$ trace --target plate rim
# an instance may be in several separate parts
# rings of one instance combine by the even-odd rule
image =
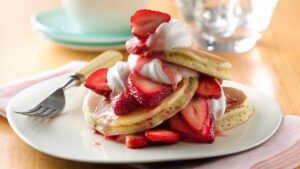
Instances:
[[[125,46],[123,45],[118,45],[104,46],[98,45],[100,46],[94,45],[96,46],[89,46],[85,45],[87,46],[75,45],[66,43],[58,42],[60,41],[55,41],[53,40],[54,43],[63,47],[80,51],[95,52],[109,50],[121,50],[125,49]]]
[[[90,43],[75,43],[66,41],[62,41],[58,39],[52,38],[47,35],[43,33],[40,34],[40,35],[54,43],[62,47],[64,47],[70,49],[79,51],[94,52],[99,52],[107,50],[124,50],[125,48],[125,42],[119,43],[106,44]]]
[[[274,101],[279,109],[280,115],[279,121],[277,123],[272,132],[268,134],[265,138],[247,147],[242,150],[237,150],[227,153],[215,155],[209,155],[205,157],[188,156],[179,158],[177,157],[172,157],[156,159],[131,160],[114,160],[116,161],[106,159],[104,160],[97,160],[74,158],[62,156],[61,155],[50,152],[45,151],[36,146],[31,142],[24,136],[18,130],[14,124],[12,114],[13,114],[12,110],[11,105],[15,97],[22,94],[23,91],[20,92],[11,99],[8,104],[6,109],[8,122],[15,133],[25,142],[32,147],[38,151],[39,151],[48,155],[62,159],[74,161],[91,163],[108,164],[119,164],[140,163],[147,163],[164,162],[188,160],[201,159],[205,159],[215,157],[221,157],[244,152],[252,149],[266,142],[277,132],[280,127],[282,123],[283,117],[282,111],[278,103],[271,96],[267,95],[266,94],[259,91],[253,87],[244,85],[236,82],[231,81],[229,82],[235,85],[250,88],[266,96]],[[27,88],[23,90],[27,90],[29,88]],[[30,88],[34,86],[36,85],[29,87]],[[223,86],[227,86],[229,85],[225,85]],[[59,77],[54,77],[57,78]]]

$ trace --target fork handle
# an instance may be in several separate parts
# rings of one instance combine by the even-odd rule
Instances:
[[[112,51],[112,50],[110,51],[106,51],[101,54],[88,63],[87,65],[76,73],[77,74],[81,75],[85,78],[90,74],[97,69],[102,68],[108,68],[112,66],[118,61],[122,61],[123,59],[123,57],[121,53],[117,51]]]
[[[87,76],[97,69],[102,68],[108,68],[114,65],[117,61],[121,61],[123,60],[123,56],[120,52],[114,51],[110,50],[112,51],[106,51],[99,55],[91,61],[84,67],[76,73],[70,76],[65,83],[60,87],[64,89],[64,90],[74,86],[80,86],[85,80]]]

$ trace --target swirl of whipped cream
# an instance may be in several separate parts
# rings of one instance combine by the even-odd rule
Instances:
[[[131,70],[135,70],[136,71],[145,77],[146,77],[154,81],[167,84],[171,84],[171,82],[168,77],[164,72],[162,66],[162,61],[156,58],[154,58],[147,62],[143,64],[141,68],[137,70],[136,67],[138,63],[142,56],[136,55],[131,54],[128,58],[128,63]],[[178,74],[176,77],[176,81],[178,82],[181,81],[182,77]]]
[[[130,72],[130,70],[128,64],[125,62],[117,62],[114,66],[109,69],[107,73],[107,82],[109,87],[112,91],[111,96],[116,96],[120,94],[124,91],[125,91],[126,85],[125,86],[126,79],[127,79]]]
[[[221,89],[221,97],[220,97],[217,99],[208,99],[209,113],[213,114],[215,120],[216,120],[223,116],[225,112],[226,106],[226,100],[224,92],[221,86],[220,85]]]
[[[162,23],[156,30],[153,34],[150,35],[146,42],[146,44],[151,51],[158,51],[170,49],[178,47],[188,47],[192,45],[192,39],[191,35],[188,30],[183,23],[182,23],[174,19],[169,22]]]
[[[169,84],[175,86],[181,81],[183,77],[198,77],[197,73],[191,70],[181,67],[166,63],[157,58],[153,58],[143,64],[140,68],[136,69],[137,66],[139,61],[144,56],[135,55],[131,54],[128,58],[128,62],[130,69],[138,72],[145,77],[146,77],[154,81],[161,83]]]

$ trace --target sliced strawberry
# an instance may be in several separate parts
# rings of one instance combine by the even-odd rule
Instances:
[[[168,125],[171,130],[176,132],[180,134],[181,136],[186,137],[187,137],[193,134],[191,129],[182,121],[181,116],[177,114],[178,115],[176,115],[172,117],[167,121]]]
[[[212,115],[209,115],[207,119],[205,121],[203,126],[201,130],[196,132],[196,136],[195,139],[194,137],[195,141],[205,143],[212,143],[214,141],[215,137],[214,123],[214,119],[213,119]]]
[[[157,11],[148,10],[144,9],[145,10],[140,10],[136,12],[135,13],[130,19],[130,23],[132,30],[133,35],[141,39],[146,39],[151,33],[155,32],[156,28],[162,23],[167,22],[169,22],[171,18],[168,14]]]
[[[125,45],[128,52],[132,54],[142,54],[148,50],[148,48],[144,40],[141,40],[136,37],[134,37],[130,39],[126,42],[126,45]]]
[[[218,81],[213,78],[209,77],[200,77],[199,80],[199,85],[196,93],[198,96],[210,99],[218,99],[221,95],[221,87]]]
[[[214,130],[213,119],[211,115],[209,115],[207,119],[205,121],[201,130],[195,130],[191,128],[188,127],[184,121],[185,120],[182,120],[180,115],[176,115],[174,116],[168,120],[168,124],[170,129],[180,134],[182,140],[190,142],[213,143],[215,137]]]
[[[140,105],[138,101],[131,95],[127,92],[126,91],[124,92],[115,98],[112,102],[112,106],[113,110],[116,115],[122,115],[126,114],[135,109]]]
[[[106,140],[110,140],[115,141],[116,140],[118,136],[116,135],[111,136],[107,135],[104,135],[104,137]]]
[[[152,142],[171,143],[176,143],[179,139],[179,135],[177,133],[167,130],[147,130],[146,132],[145,130],[145,135],[148,140]]]
[[[149,142],[145,136],[141,135],[142,136],[138,135],[127,135],[126,138],[125,143],[128,148],[137,149],[137,148],[141,148],[145,147],[149,145]]]
[[[94,133],[92,134],[100,135],[104,135],[96,129],[94,128],[92,132]]]
[[[107,140],[113,141],[116,141],[120,143],[125,143],[126,135],[113,135],[111,136],[105,136],[103,137]]]
[[[129,75],[128,82],[128,88],[130,92],[131,95],[135,97],[138,102],[143,106],[147,108],[152,108],[160,104],[161,101],[165,98],[172,93],[172,86],[155,82],[142,76],[137,73],[132,73]]]
[[[209,112],[207,100],[199,97],[197,98],[192,100],[186,107],[181,110],[181,114],[183,118],[188,125],[190,127],[195,130],[201,130],[205,121],[207,118]]]
[[[107,83],[107,73],[108,69],[106,68],[102,68],[95,71],[90,75],[89,76],[86,80],[84,84],[85,87],[90,89],[97,93],[106,97],[109,97],[112,91],[109,87]]]
[[[122,143],[126,143],[126,139],[127,135],[118,135],[118,138],[117,136],[116,141]]]

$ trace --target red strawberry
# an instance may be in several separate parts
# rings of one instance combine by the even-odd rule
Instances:
[[[130,39],[126,42],[126,48],[129,53],[134,54],[142,54],[148,50],[147,46],[145,42],[146,41],[141,40],[136,37],[134,37]]]
[[[115,141],[116,140],[118,136],[116,135],[111,135],[113,136],[108,135],[104,135],[104,137],[106,140],[110,140]]]
[[[156,142],[169,143],[176,143],[179,139],[179,135],[177,133],[167,130],[149,130],[145,131],[145,134],[146,138],[152,142]]]
[[[95,71],[90,75],[89,76],[86,80],[84,84],[85,87],[90,89],[97,93],[106,97],[109,97],[112,91],[109,87],[107,83],[107,73],[108,69],[106,68],[102,68]]]
[[[199,85],[196,93],[198,96],[210,99],[216,99],[220,97],[221,95],[221,87],[218,81],[213,78],[209,77],[200,77],[199,80]]]
[[[214,142],[215,136],[214,124],[214,120],[212,116],[210,114],[207,119],[205,121],[203,126],[201,130],[196,132],[196,137],[194,138],[196,142],[210,143]]]
[[[172,86],[155,82],[142,76],[137,73],[132,73],[129,75],[128,82],[128,88],[130,92],[131,95],[135,97],[138,102],[142,105],[147,108],[152,108],[160,104],[161,101],[165,98],[172,93]]]
[[[116,141],[120,143],[125,143],[126,136],[124,135],[113,135],[111,136],[105,136],[103,137],[107,140]]]
[[[126,138],[125,142],[127,147],[130,148],[134,149],[138,148],[142,148],[148,146],[149,142],[145,136],[141,135],[142,136],[136,135],[127,135]]]
[[[140,105],[138,101],[131,95],[127,92],[124,92],[118,96],[117,97],[117,98],[112,101],[112,106],[113,110],[116,115],[122,115],[126,114],[135,109]]]
[[[205,121],[201,130],[193,130],[193,129],[188,127],[184,121],[182,120],[180,115],[176,115],[174,116],[168,120],[168,124],[170,129],[180,134],[182,138],[184,141],[193,142],[211,143],[213,142],[215,137],[214,132],[213,118],[209,114],[209,116]]]
[[[185,124],[181,118],[181,116],[180,115],[176,115],[172,117],[167,121],[168,123],[169,128],[174,131],[178,133],[182,136],[184,137],[188,137],[192,135],[193,135],[192,130]]]
[[[155,32],[156,28],[162,23],[167,22],[169,22],[171,18],[168,14],[157,11],[148,10],[144,9],[145,10],[140,10],[136,12],[135,13],[130,19],[130,23],[132,30],[133,35],[141,39],[146,39],[151,33]]]
[[[126,142],[126,137],[128,136],[124,135],[118,135],[116,139],[117,142],[124,143]]]
[[[207,100],[199,97],[197,98],[192,100],[186,107],[181,110],[181,114],[183,118],[188,125],[190,127],[195,130],[201,130],[204,123],[208,116],[209,111],[208,108],[208,104]]]
[[[100,135],[104,135],[96,129],[94,128],[92,132],[94,133],[92,134]]]

